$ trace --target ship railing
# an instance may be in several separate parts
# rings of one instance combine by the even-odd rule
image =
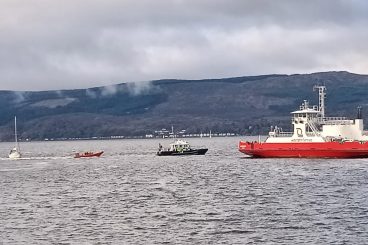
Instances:
[[[320,119],[327,120],[348,120],[348,118],[344,117],[325,117]]]
[[[277,132],[277,133],[272,136],[274,137],[291,137],[293,134],[293,132]]]
[[[318,124],[333,125],[349,125],[354,124],[353,120],[350,120],[345,117],[326,117],[317,119]]]
[[[320,134],[316,135],[315,133],[307,132],[306,131],[306,136],[311,137],[320,136]]]

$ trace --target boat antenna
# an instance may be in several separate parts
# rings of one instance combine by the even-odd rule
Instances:
[[[313,91],[314,91],[318,89],[319,95],[319,110],[321,113],[321,117],[324,118],[325,116],[325,106],[326,90],[326,86],[322,85],[316,85],[313,87]]]

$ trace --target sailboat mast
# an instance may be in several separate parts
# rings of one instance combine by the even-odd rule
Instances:
[[[17,149],[19,150],[19,145],[17,137],[17,122],[16,117],[15,115],[14,123],[14,127],[15,137],[15,141]]]
[[[15,133],[14,131],[15,142],[17,145],[17,132],[16,121],[16,117],[15,115],[14,122],[14,129]]]

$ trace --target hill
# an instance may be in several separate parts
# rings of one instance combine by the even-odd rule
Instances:
[[[285,129],[289,129],[290,111],[296,110],[304,99],[310,100],[312,104],[318,104],[317,93],[312,90],[314,84],[323,84],[327,86],[327,116],[344,116],[355,117],[355,108],[359,105],[363,106],[363,113],[368,104],[368,76],[343,72],[325,72],[309,74],[248,76],[233,78],[197,80],[160,80],[144,83],[124,83],[112,86],[73,90],[31,92],[23,91],[0,91],[0,141],[12,140],[13,117],[17,115],[20,138],[37,140],[47,138],[101,137],[119,135],[129,136],[151,134],[156,130],[164,128],[170,128],[172,124],[178,130],[185,129],[189,132],[195,133],[204,132],[232,132],[242,134],[253,134],[266,133],[271,125],[280,125]]]

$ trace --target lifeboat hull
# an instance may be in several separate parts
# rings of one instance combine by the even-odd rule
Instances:
[[[368,158],[368,142],[361,142],[357,141],[349,142],[318,142],[284,143],[269,143],[249,142],[239,141],[239,151],[254,158]]]
[[[91,152],[79,154],[80,153],[75,154],[74,158],[84,158],[95,157],[99,157],[105,152],[101,151],[99,152]]]

